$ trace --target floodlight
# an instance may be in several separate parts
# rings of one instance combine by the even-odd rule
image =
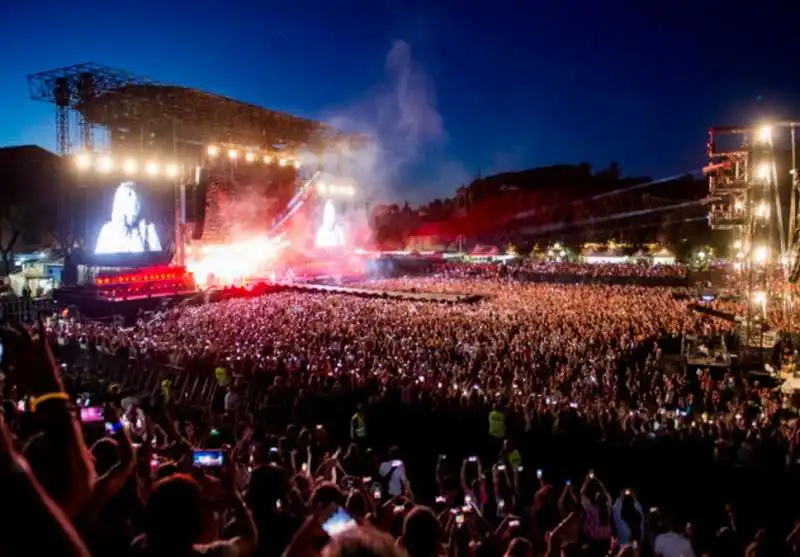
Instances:
[[[99,158],[98,167],[99,172],[110,172],[113,167],[113,162],[111,158],[107,156]]]
[[[762,126],[758,131],[758,138],[760,142],[767,142],[771,141],[772,137],[772,128],[769,126]]]
[[[207,151],[208,155],[213,157],[218,155],[219,154],[219,150],[217,146],[212,145],[208,147]]]
[[[173,164],[169,164],[171,165],[167,165],[166,170],[167,176],[172,177],[176,177],[178,173],[178,167]]]
[[[125,173],[130,174],[136,172],[137,168],[137,162],[133,159],[127,159],[123,164],[123,169]]]
[[[82,169],[89,168],[91,161],[91,156],[84,154],[79,154],[75,159],[76,164],[78,168]]]
[[[752,260],[756,263],[761,264],[766,263],[768,258],[768,250],[766,246],[760,246],[754,249]]]
[[[157,174],[159,170],[158,164],[157,163],[153,161],[149,161],[146,165],[145,169],[146,173],[152,176]]]
[[[228,151],[228,157],[233,160],[237,159],[238,157],[238,151],[234,149],[232,149]]]
[[[245,157],[246,161],[248,162],[252,162],[255,160],[255,156],[254,153],[250,152],[246,152]]]

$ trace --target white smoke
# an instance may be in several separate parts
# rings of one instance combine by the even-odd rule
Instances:
[[[332,127],[348,132],[363,134],[371,138],[370,142],[350,151],[345,158],[336,152],[327,154],[325,163],[335,164],[338,160],[338,173],[353,177],[368,198],[376,202],[404,200],[403,192],[395,191],[400,186],[414,186],[414,184],[400,184],[401,171],[412,165],[426,149],[441,145],[446,136],[441,114],[437,111],[435,91],[427,74],[414,63],[410,45],[402,40],[396,40],[388,52],[385,60],[386,82],[363,100],[343,110],[336,111],[323,120]],[[441,185],[454,190],[458,183]]]

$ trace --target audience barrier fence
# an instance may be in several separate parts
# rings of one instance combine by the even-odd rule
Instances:
[[[0,322],[8,322],[21,324],[35,322],[40,316],[44,316],[52,311],[52,299],[48,298],[14,298],[0,300]]]

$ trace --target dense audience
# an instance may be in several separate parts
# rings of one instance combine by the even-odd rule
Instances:
[[[800,433],[783,394],[726,369],[685,369],[678,355],[683,332],[715,335],[731,329],[727,322],[692,314],[673,289],[629,286],[533,284],[485,273],[454,272],[446,276],[382,280],[369,285],[381,289],[482,294],[479,304],[457,305],[284,292],[173,309],[129,328],[85,323],[59,316],[25,330],[3,330],[4,402],[0,439],[1,509],[0,554],[105,555],[335,555],[349,553],[413,556],[459,555],[795,555],[800,547],[792,497]],[[213,383],[206,397],[195,397],[198,382]],[[40,535],[25,534],[34,522]]]

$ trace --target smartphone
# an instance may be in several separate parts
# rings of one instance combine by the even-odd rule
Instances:
[[[568,487],[572,485],[572,484],[571,480],[567,479],[569,480],[566,480],[565,485]]]
[[[500,471],[505,471],[506,469],[506,465],[502,464],[501,464],[497,466],[497,470]]]
[[[518,520],[511,520],[510,522],[509,520],[508,526],[512,528],[519,527],[520,525],[520,521]]]
[[[465,518],[464,514],[460,513],[456,515],[456,522],[457,526],[461,526],[464,524]]]
[[[446,498],[443,496],[438,496],[434,499],[437,504],[441,504],[446,502]]]
[[[382,491],[380,487],[375,487],[372,492],[373,498],[377,500],[381,500],[382,498]]]
[[[468,494],[464,496],[464,499],[465,505],[471,505],[472,503],[472,496]]]
[[[4,351],[3,342],[2,344],[2,339],[0,339],[0,363],[2,363],[3,359]]]
[[[470,456],[468,459],[469,462],[477,462],[477,456]]]
[[[517,468],[517,472],[523,472],[524,468],[522,465]]]
[[[94,406],[96,407],[84,407],[80,408],[80,419],[82,423],[100,423],[104,422],[104,413],[102,407]]]
[[[126,426],[121,422],[111,423],[113,422],[105,422],[105,430],[107,435],[113,435],[119,432],[119,431]]]
[[[194,450],[192,456],[193,465],[204,468],[217,468],[223,466],[225,463],[225,453],[221,450]]]
[[[542,474],[543,476],[542,469],[537,469],[536,474],[537,479],[542,479]]]
[[[334,537],[353,528],[357,525],[355,521],[343,507],[338,507],[334,513],[322,526],[323,530],[331,537]]]

